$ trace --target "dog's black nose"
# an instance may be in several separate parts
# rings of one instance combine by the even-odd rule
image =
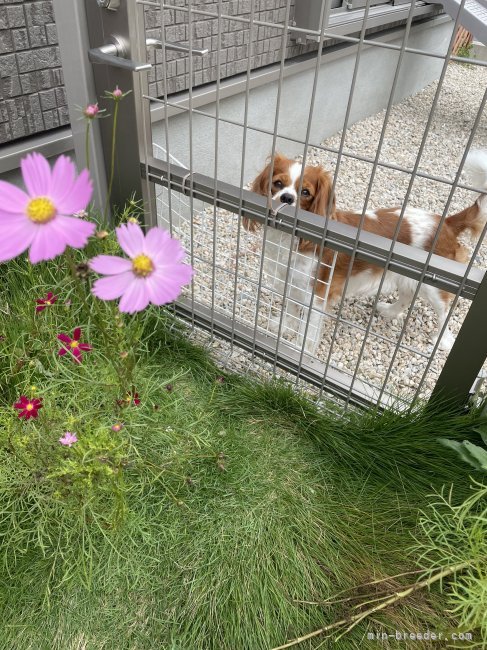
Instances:
[[[294,202],[294,196],[288,193],[283,193],[280,197],[280,201],[289,205],[292,205]]]

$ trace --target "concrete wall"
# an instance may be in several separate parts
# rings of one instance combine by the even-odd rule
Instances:
[[[355,54],[348,49],[325,54],[319,74],[314,112],[312,117],[310,143],[319,144],[327,137],[342,129],[355,61]],[[387,105],[398,56],[397,52],[369,46],[362,53],[350,120],[350,124],[376,113]],[[286,138],[305,140],[314,74],[314,64],[306,69],[286,77],[282,89],[278,126],[277,150],[292,157],[303,152],[303,146]],[[261,168],[272,147],[272,136],[258,132],[256,127],[273,132],[276,113],[278,82],[273,81],[250,90],[248,127],[244,181],[250,181]],[[439,77],[443,60],[408,53],[404,59],[395,97],[396,102],[416,92]],[[240,183],[243,130],[241,126],[219,123],[218,169],[217,178],[236,185]],[[193,171],[213,176],[215,158],[215,119],[193,114]],[[408,46],[443,53],[447,50],[452,30],[452,22],[442,18],[412,26]],[[190,152],[187,112],[169,119],[169,152],[185,165],[189,166]],[[239,122],[243,121],[245,95],[241,93],[220,101],[220,117]],[[166,149],[164,122],[157,122],[153,128],[153,141]],[[208,104],[197,109],[211,114],[215,114],[215,104]],[[390,43],[401,44],[401,30]],[[156,147],[155,156],[164,159],[164,154]]]
[[[51,0],[0,0],[0,144],[70,123],[69,119],[63,82],[63,77],[57,44],[57,36]]]

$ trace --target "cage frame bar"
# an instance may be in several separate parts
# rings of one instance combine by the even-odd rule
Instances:
[[[386,264],[390,247],[390,240],[365,230],[356,238],[356,228],[338,221],[330,220],[324,233],[324,217],[299,209],[294,236],[306,239],[319,245],[324,234],[324,246],[347,254],[352,252],[357,240],[357,257],[381,267]],[[462,283],[466,268],[464,264],[432,253],[423,282],[452,293],[457,292]],[[285,207],[279,211],[279,220],[268,219],[267,199],[247,190],[242,190],[242,215],[255,220],[263,225],[270,220],[272,226],[288,234],[293,234],[294,207]],[[388,269],[416,280],[421,278],[428,252],[396,241]],[[155,183],[189,196],[189,185],[183,182],[187,173],[186,169],[171,163],[171,178],[168,180],[167,165],[163,160],[153,158],[148,161],[149,178]],[[241,189],[222,181],[218,181],[217,203],[219,207],[238,214]],[[193,197],[210,203],[213,199],[215,190],[214,178],[195,172],[193,176]],[[486,272],[477,268],[471,268],[468,274],[460,296],[473,301]],[[145,166],[141,166],[141,173],[145,175]]]

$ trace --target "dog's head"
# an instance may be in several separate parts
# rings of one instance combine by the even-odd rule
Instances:
[[[271,160],[253,182],[252,191],[264,196],[269,196],[273,199],[289,205],[295,205],[297,201],[302,173],[302,164],[276,153],[273,166]],[[302,184],[299,200],[299,208],[324,216],[328,213],[332,219],[335,212],[335,198],[331,197],[332,185],[330,174],[320,167],[307,165],[304,169]]]

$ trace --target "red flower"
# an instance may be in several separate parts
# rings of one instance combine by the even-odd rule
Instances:
[[[56,337],[65,345],[58,352],[58,356],[64,356],[67,352],[71,352],[76,362],[81,363],[82,356],[81,351],[91,351],[92,347],[85,343],[80,342],[81,330],[79,327],[74,330],[72,338],[63,333],[60,334]]]
[[[38,412],[42,407],[42,398],[36,398],[30,399],[24,395],[21,395],[18,402],[13,405],[13,407],[19,410],[18,417],[20,418],[24,418],[27,420],[31,418],[38,418]]]
[[[133,405],[137,406],[140,405],[141,399],[140,401],[139,395],[137,392],[131,391],[125,396],[125,398],[118,400],[117,401],[118,406],[123,407]]]
[[[57,300],[57,296],[53,295],[53,293],[49,291],[44,299],[37,299],[36,302],[38,306],[36,308],[36,312],[40,312],[44,310],[45,308],[54,304]]]

